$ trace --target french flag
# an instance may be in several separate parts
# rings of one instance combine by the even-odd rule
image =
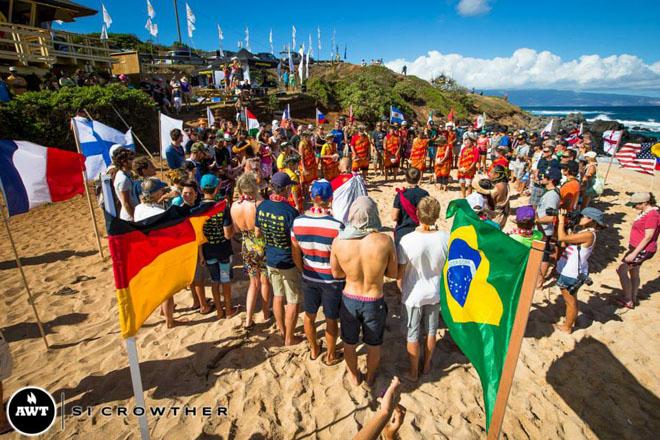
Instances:
[[[328,122],[324,114],[317,109],[316,110],[316,117],[317,125],[320,124],[324,124]]]
[[[55,148],[49,148],[25,141],[0,140],[0,185],[5,198],[10,216],[24,213],[42,204],[67,200],[78,194],[83,194],[84,188],[83,172],[85,159],[83,155]]]

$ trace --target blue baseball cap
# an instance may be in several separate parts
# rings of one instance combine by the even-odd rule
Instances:
[[[549,167],[543,172],[541,176],[542,178],[546,178],[555,181],[560,181],[562,177],[562,175],[560,169],[556,167],[552,166],[550,167]]]
[[[287,173],[281,172],[277,172],[272,176],[271,181],[272,185],[282,188],[288,186],[292,185],[294,183]]]
[[[200,183],[200,187],[203,189],[214,189],[219,185],[220,181],[216,175],[212,174],[205,174],[201,179]]]
[[[320,179],[313,182],[310,191],[311,198],[314,200],[318,198],[323,201],[327,201],[333,198],[333,192],[331,184],[325,179]]]

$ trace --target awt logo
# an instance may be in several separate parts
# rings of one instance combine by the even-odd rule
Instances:
[[[10,398],[7,405],[7,417],[12,427],[21,434],[29,436],[33,436],[41,434],[47,431],[53,425],[56,415],[56,404],[54,398],[44,389],[37,387],[25,387],[15,392]]]

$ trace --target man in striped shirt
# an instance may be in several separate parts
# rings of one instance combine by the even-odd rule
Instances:
[[[321,351],[321,346],[317,340],[315,321],[318,310],[322,304],[326,320],[326,332],[327,354],[323,361],[328,366],[336,365],[342,359],[336,355],[336,344],[338,336],[338,321],[344,281],[333,278],[330,265],[330,251],[333,240],[343,228],[343,224],[332,217],[329,209],[333,193],[330,183],[324,179],[313,181],[310,192],[313,206],[308,212],[294,220],[291,232],[293,260],[302,274],[302,287],[304,298],[304,327],[306,336],[310,345],[312,361],[318,357]]]

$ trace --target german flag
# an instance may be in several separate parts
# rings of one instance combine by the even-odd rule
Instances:
[[[106,221],[117,295],[121,333],[124,338],[134,336],[144,322],[155,309],[168,298],[188,286],[193,280],[198,259],[199,246],[206,241],[202,231],[203,226],[207,219],[224,210],[226,202],[222,201],[217,204],[191,211],[185,208],[173,206],[163,213],[138,223],[128,222],[106,214]]]

